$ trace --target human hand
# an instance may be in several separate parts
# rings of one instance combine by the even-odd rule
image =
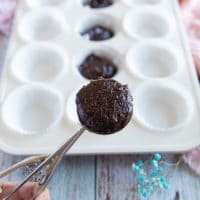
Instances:
[[[38,191],[39,185],[36,183],[27,183],[24,187],[11,197],[10,200],[30,200],[32,198],[33,194]],[[18,184],[17,182],[6,182],[4,183],[0,183],[0,200],[1,200],[13,190]],[[46,189],[34,200],[50,200],[50,195],[48,190]]]

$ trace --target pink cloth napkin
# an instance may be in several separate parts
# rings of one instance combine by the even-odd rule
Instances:
[[[200,77],[200,1],[198,0],[179,0],[181,7],[183,20],[187,29],[189,35],[191,46],[192,55],[193,55],[199,77]],[[16,3],[17,0],[0,0],[0,33],[8,35],[10,31],[15,9]],[[184,160],[194,171],[200,175],[200,147],[197,147],[197,148],[183,155]]]
[[[16,1],[18,0],[0,0],[0,32],[3,34],[7,34],[5,35],[9,34],[11,27],[12,21],[14,16],[14,12],[16,5]]]
[[[198,0],[179,0],[181,7],[183,20],[187,29],[188,32],[191,45],[191,48],[194,59],[196,66],[197,71],[200,78],[200,11],[199,13],[200,7],[200,1]]]
[[[191,49],[194,60],[199,78],[200,76],[200,11],[200,1],[198,0],[179,0],[179,2],[181,6],[182,16],[188,33],[191,46]],[[189,152],[184,154],[183,157],[184,161],[198,174],[200,175],[200,146],[195,149]]]

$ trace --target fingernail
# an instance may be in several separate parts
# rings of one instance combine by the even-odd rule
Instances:
[[[3,188],[1,186],[0,189],[0,195],[3,191]]]

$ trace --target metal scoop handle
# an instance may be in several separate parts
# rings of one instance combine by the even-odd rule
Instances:
[[[8,195],[2,200],[8,200],[19,190],[29,181],[31,181],[35,182],[39,184],[40,188],[36,194],[35,194],[31,200],[33,199],[40,194],[49,182],[52,176],[54,171],[65,154],[79,138],[87,128],[83,127],[78,131],[69,139],[57,150],[52,154],[47,157],[43,156],[37,157],[39,161],[43,160],[24,180]],[[17,164],[1,173],[0,174],[0,178],[8,174],[13,171],[13,169],[19,168],[19,163],[17,166]],[[21,162],[22,167],[28,160],[28,163],[30,163],[30,159],[28,159]]]

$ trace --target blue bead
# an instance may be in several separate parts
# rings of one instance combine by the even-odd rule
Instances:
[[[163,168],[162,167],[158,167],[157,170],[158,174],[159,173],[163,172]]]
[[[154,159],[158,161],[161,160],[161,155],[157,153],[155,154],[154,155]]]
[[[152,167],[158,167],[158,163],[157,160],[152,160],[150,164],[151,164]]]
[[[144,174],[144,169],[140,169],[139,172],[140,174]]]
[[[138,166],[134,163],[132,165],[132,170],[135,172],[139,172],[140,171],[140,167]]]
[[[153,177],[157,177],[158,176],[158,172],[154,171],[155,172],[152,172],[151,176]]]
[[[153,185],[155,185],[156,181],[154,180],[152,180],[151,183]]]
[[[170,188],[169,184],[165,183],[163,183],[163,188],[167,190],[168,189]]]
[[[161,183],[165,183],[166,182],[166,178],[162,176],[161,178],[160,176],[160,181]]]
[[[142,183],[144,183],[146,181],[146,177],[143,175],[142,174],[139,178],[139,182]]]
[[[148,198],[149,197],[149,193],[145,191],[142,193],[142,195],[144,198]]]
[[[144,166],[143,165],[143,161],[142,160],[138,160],[136,164],[137,165],[140,167]]]
[[[147,188],[148,191],[153,191],[153,187],[150,185],[148,185]]]
[[[140,185],[139,189],[138,189],[141,194],[144,190],[144,187]]]

